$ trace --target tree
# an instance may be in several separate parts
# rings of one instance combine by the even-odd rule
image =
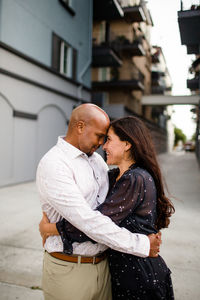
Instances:
[[[186,136],[181,129],[175,127],[174,130],[175,137],[174,141],[174,145],[176,146],[178,142],[178,141],[182,141],[184,144],[186,141]]]

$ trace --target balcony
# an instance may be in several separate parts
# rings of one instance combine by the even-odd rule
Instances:
[[[192,67],[195,71],[196,68],[200,66],[200,57],[199,57],[192,63]]]
[[[124,17],[124,13],[122,9],[117,0],[93,0],[93,19],[97,21],[106,20],[106,21],[116,19],[120,19]]]
[[[199,77],[196,77],[192,79],[188,79],[187,82],[187,88],[191,90],[192,91],[198,90],[199,88]]]
[[[160,71],[152,71],[151,77],[152,81],[151,80],[152,87],[151,85],[152,94],[164,94],[165,91],[170,90],[171,87],[167,87],[165,80],[165,73]]]
[[[196,54],[196,55],[200,53],[200,47],[197,43],[197,45],[187,45],[187,54]]]
[[[140,5],[136,6],[126,7],[123,7],[124,17],[126,21],[131,23],[134,22],[146,22],[146,17],[142,6]]]
[[[184,10],[178,11],[178,19],[180,34],[181,40],[181,44],[184,45],[192,45],[193,47],[200,44],[200,9],[198,8],[194,8],[196,9]]]
[[[92,51],[92,67],[118,67],[122,65],[122,62],[119,57],[111,47],[107,44],[103,45],[97,45],[93,46]]]
[[[136,90],[144,91],[144,88],[143,79],[132,79],[128,80],[121,80],[103,81],[93,81],[92,83],[92,87],[94,91],[101,90],[107,91],[111,89],[117,89],[129,91]]]
[[[151,91],[151,93],[155,95],[156,94],[160,94],[161,95],[162,94],[163,95],[165,91],[165,87],[163,86],[152,86]]]
[[[158,52],[157,52],[151,56],[152,60],[152,62],[153,64],[160,63],[160,58],[159,57],[160,53]]]
[[[156,84],[155,85],[159,83],[160,78],[165,76],[165,73],[161,71],[152,71],[151,75],[152,81],[152,83]]]
[[[125,55],[136,56],[145,56],[145,51],[141,42],[137,40],[132,43],[129,42],[129,41],[122,43],[116,40],[116,41],[112,43],[113,45],[113,47],[116,51],[121,53],[122,51]]]

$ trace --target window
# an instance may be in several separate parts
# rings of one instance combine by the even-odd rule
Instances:
[[[77,50],[75,49],[70,45],[62,39],[55,34],[53,34],[52,49],[52,67],[54,70],[63,74],[69,78],[76,80],[77,57]]]

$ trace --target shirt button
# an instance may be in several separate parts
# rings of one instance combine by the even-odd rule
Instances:
[[[96,196],[99,198],[99,195]]]

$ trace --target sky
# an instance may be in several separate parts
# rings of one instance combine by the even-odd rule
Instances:
[[[181,45],[180,36],[177,13],[180,9],[180,0],[148,0],[147,5],[150,11],[153,20],[154,26],[152,27],[151,38],[151,44],[154,45],[161,46],[166,60],[167,65],[172,81],[173,86],[172,91],[172,95],[190,95],[190,90],[186,88],[186,80],[194,76],[189,74],[188,70],[192,63],[195,59],[195,55],[187,55],[187,50],[185,45]],[[189,110],[194,107],[190,105],[176,105],[172,108],[174,112],[172,116],[172,120],[175,126],[179,128],[184,132],[188,139],[192,136],[195,131],[196,126],[194,121],[192,119],[192,114]],[[199,4],[200,1],[183,0],[184,9],[189,9],[191,4]]]

